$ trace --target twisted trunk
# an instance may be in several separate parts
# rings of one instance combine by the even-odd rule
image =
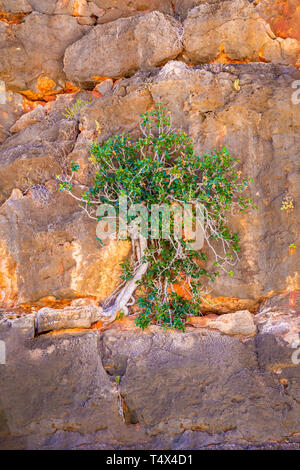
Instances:
[[[140,235],[136,238],[134,233],[131,234],[132,243],[133,255],[141,264],[136,270],[132,279],[125,284],[125,285],[115,297],[115,299],[112,305],[104,309],[101,315],[101,320],[108,323],[112,322],[116,319],[118,312],[122,312],[126,317],[128,314],[128,306],[134,304],[134,300],[131,304],[130,302],[137,287],[139,282],[147,271],[149,266],[149,262],[141,262],[147,247],[147,240]]]

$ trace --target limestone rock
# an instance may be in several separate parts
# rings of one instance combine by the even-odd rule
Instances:
[[[94,323],[101,319],[102,308],[95,306],[83,306],[75,307],[70,307],[62,310],[44,307],[38,311],[36,319],[36,332],[40,333],[54,330],[58,330],[70,328],[89,328]]]
[[[0,79],[5,81],[8,89],[19,90],[34,89],[38,77],[43,73],[48,76],[61,86],[64,86],[65,77],[62,68],[62,62],[65,49],[71,44],[79,39],[89,30],[89,26],[82,26],[78,24],[76,18],[65,15],[60,15],[50,16],[34,12],[30,15],[20,24],[15,24],[9,25],[0,21],[0,50],[2,59],[0,65]]]
[[[261,334],[268,335],[276,335],[279,342],[289,348],[294,349],[300,346],[300,319],[299,315],[300,309],[300,291],[290,291],[292,292],[271,297],[262,303],[256,316],[255,317],[255,321]]]
[[[223,333],[229,335],[245,335],[243,336],[254,335],[256,332],[256,327],[253,316],[249,311],[245,310],[244,311],[240,311],[223,315],[220,315],[217,319],[209,320],[208,322],[208,326],[215,328],[219,330]]]
[[[21,116],[24,112],[23,107],[23,98],[19,94],[8,91],[4,91],[4,99],[0,101],[0,144],[2,143],[9,137],[10,133],[9,134],[10,129]],[[3,91],[1,86],[1,96]]]
[[[0,212],[0,306],[5,307],[36,301],[46,296],[52,295],[58,298],[72,298],[76,296],[82,297],[88,295],[96,296],[99,301],[104,301],[119,284],[121,271],[120,264],[128,255],[131,248],[129,242],[114,242],[102,247],[96,241],[96,221],[89,219],[82,211],[77,202],[65,193],[58,193],[56,182],[50,182],[43,187],[34,188],[25,196],[18,190],[14,191],[9,199],[2,205]]]
[[[99,335],[95,332],[85,332],[75,335],[51,336],[41,336],[28,342],[25,333],[7,327],[0,329],[0,337],[6,340],[6,365],[1,371],[1,403],[0,434],[1,448],[39,448],[49,438],[53,445],[58,436],[69,434],[79,444],[82,440],[79,435],[98,435],[98,439],[108,440],[108,434],[113,433],[117,439],[118,432],[125,434],[124,425],[118,411],[118,395],[114,385],[109,379],[102,365],[99,353]],[[58,447],[68,447],[68,443],[63,438]],[[12,394],[11,391],[14,386],[18,387]],[[13,443],[9,436],[13,436]],[[110,431],[106,432],[109,425]]]
[[[3,329],[7,327],[10,328],[15,329],[11,331],[16,331],[16,329],[20,330],[27,336],[25,337],[34,338],[35,334],[35,314],[27,314],[19,316],[16,318],[11,319],[6,317],[4,313],[4,317],[0,322],[0,329]]]
[[[96,331],[62,333],[58,332],[33,338],[29,329],[10,325],[8,320],[0,322],[0,339],[6,342],[6,365],[1,370],[0,393],[0,449],[181,449],[199,449],[212,444],[243,446],[261,446],[275,440],[280,449],[284,442],[290,443],[300,433],[299,384],[300,366],[292,363],[291,350],[278,336],[276,328],[267,333],[260,331],[256,337],[246,340],[228,336],[216,331],[187,329],[185,333],[163,330],[154,325],[143,332],[126,320],[126,329],[121,320],[100,334]],[[273,310],[277,300],[273,298]],[[284,364],[280,370],[278,363]]]
[[[94,27],[91,32],[78,41],[67,48],[64,59],[64,69],[68,79],[80,84],[92,83],[92,77],[103,76],[114,78],[131,75],[140,68],[158,65],[162,62],[176,57],[183,50],[180,35],[180,24],[172,18],[165,16],[159,12],[154,12],[127,19],[120,19],[111,23]]]
[[[33,10],[30,4],[30,1],[26,0],[18,0],[16,3],[16,0],[1,0],[0,3],[0,11],[16,13],[29,13]]]
[[[300,18],[298,9],[299,5],[297,0],[287,0],[283,2],[275,2],[272,0],[264,0],[263,2],[259,2],[256,8],[261,16],[269,22],[272,29],[277,36],[284,38],[294,38],[300,40]]]
[[[299,417],[292,413],[286,414],[285,407],[287,398],[297,412],[299,406],[291,393],[285,394],[283,386],[277,377],[258,367],[254,339],[244,343],[237,339],[215,332],[189,330],[183,335],[176,333],[164,333],[157,327],[152,327],[143,333],[123,329],[121,325],[106,331],[101,335],[101,346],[103,362],[112,376],[120,376],[120,390],[129,411],[129,422],[136,423],[149,429],[151,435],[181,433],[183,429],[197,430],[211,434],[222,433],[222,438],[233,442],[236,436],[252,441],[276,438],[285,433],[284,425],[299,431]],[[299,375],[299,368],[291,371],[291,381],[297,382]],[[278,412],[278,419],[274,417]]]
[[[118,2],[110,0],[93,0],[93,2],[89,2],[89,7],[91,11],[94,11],[94,7],[91,6],[94,4],[103,12],[100,14],[95,12],[98,17],[98,23],[102,24],[103,23],[111,22],[123,17],[129,17],[138,14],[156,10],[160,11],[163,13],[172,14],[172,4],[170,0],[147,0],[145,3],[145,0],[118,0]]]
[[[193,64],[206,63],[218,58],[219,54],[224,54],[230,61],[252,61],[257,62],[262,58],[278,64],[296,64],[300,48],[300,43],[294,40],[294,42],[275,39],[269,26],[259,15],[252,4],[245,0],[234,0],[210,4],[204,3],[190,11],[184,23],[184,40],[185,54]]]
[[[29,126],[37,123],[43,120],[46,116],[46,111],[44,107],[40,105],[33,110],[21,116],[19,120],[10,128],[10,133],[15,133],[19,132]]]
[[[95,89],[97,91],[103,95],[105,95],[109,93],[112,90],[113,86],[113,80],[109,79],[107,79],[103,81],[96,86]]]
[[[57,121],[51,121],[51,119],[45,119],[33,125],[26,127],[15,135],[7,139],[0,147],[0,198],[1,202],[8,198],[13,188],[17,187],[23,191],[27,191],[33,186],[42,184],[62,173],[62,169],[69,166],[67,155],[72,151],[78,132],[78,124],[76,120],[67,120],[62,114]],[[31,117],[25,115],[20,124],[13,128],[18,131],[30,121]],[[41,120],[43,112],[42,110],[39,115]],[[39,112],[35,110],[34,115]]]

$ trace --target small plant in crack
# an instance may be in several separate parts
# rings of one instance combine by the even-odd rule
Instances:
[[[66,107],[64,112],[63,115],[66,119],[76,119],[78,116],[82,108],[87,105],[91,103],[91,99],[84,101],[79,98],[78,98],[74,104],[68,107]]]

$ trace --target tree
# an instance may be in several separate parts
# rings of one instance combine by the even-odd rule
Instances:
[[[85,213],[102,223],[108,219],[96,212],[98,207],[105,204],[115,208],[119,217],[121,212],[120,201],[126,198],[131,207],[139,207],[139,211],[131,210],[127,219],[129,226],[125,236],[132,241],[132,257],[122,264],[123,270],[122,282],[117,289],[104,303],[104,315],[113,322],[120,311],[127,316],[129,306],[136,302],[134,295],[138,287],[139,294],[137,300],[140,311],[135,323],[143,328],[152,323],[183,330],[187,316],[200,314],[206,277],[213,282],[221,269],[233,277],[232,267],[239,259],[239,237],[226,224],[226,217],[229,211],[235,208],[242,212],[250,207],[255,208],[251,199],[242,195],[251,179],[243,179],[237,168],[238,160],[232,157],[226,147],[201,156],[196,154],[192,140],[182,131],[174,131],[165,108],[158,104],[155,109],[141,116],[141,137],[134,142],[128,135],[123,134],[111,137],[101,145],[93,143],[91,147],[91,161],[95,170],[94,184],[80,197],[74,195],[72,182],[79,167],[78,163],[72,162],[72,175],[62,180],[60,188],[79,200]],[[172,208],[170,218],[155,214],[159,237],[153,237],[153,208]],[[191,229],[193,225],[201,228],[204,244],[203,249],[191,244]],[[214,269],[212,273],[205,268],[209,251],[214,256]],[[146,213],[146,234],[141,228],[141,213]],[[125,221],[119,220],[116,229],[120,239],[120,224]],[[181,223],[187,220],[191,222],[188,228]],[[189,216],[181,217],[186,209]]]

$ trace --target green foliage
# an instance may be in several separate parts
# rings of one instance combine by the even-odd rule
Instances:
[[[91,147],[91,160],[95,168],[95,183],[83,194],[82,199],[87,207],[92,207],[96,203],[114,204],[118,211],[118,197],[126,194],[129,204],[141,204],[147,208],[150,215],[152,204],[180,204],[202,203],[205,208],[206,244],[200,252],[187,248],[188,239],[184,238],[179,239],[174,233],[174,217],[171,218],[171,233],[169,238],[156,240],[150,239],[150,223],[147,249],[142,262],[149,262],[149,267],[140,284],[144,287],[137,302],[141,311],[135,323],[144,329],[149,325],[155,323],[167,328],[176,328],[183,331],[187,316],[200,314],[201,304],[201,290],[206,277],[213,282],[221,270],[226,271],[230,277],[234,272],[226,267],[236,262],[239,249],[239,237],[226,224],[226,217],[229,210],[235,209],[242,212],[250,207],[254,208],[252,200],[242,194],[251,179],[241,179],[241,172],[236,169],[238,160],[230,155],[226,147],[203,155],[196,154],[192,140],[181,130],[172,130],[169,116],[161,106],[141,116],[141,124],[142,136],[134,142],[128,135],[122,134],[111,137],[101,145],[93,143]],[[133,278],[135,271],[135,260],[128,261],[122,264],[124,282]],[[205,267],[208,251],[212,251],[215,257],[214,270]],[[160,224],[161,230],[163,223],[161,219]]]

